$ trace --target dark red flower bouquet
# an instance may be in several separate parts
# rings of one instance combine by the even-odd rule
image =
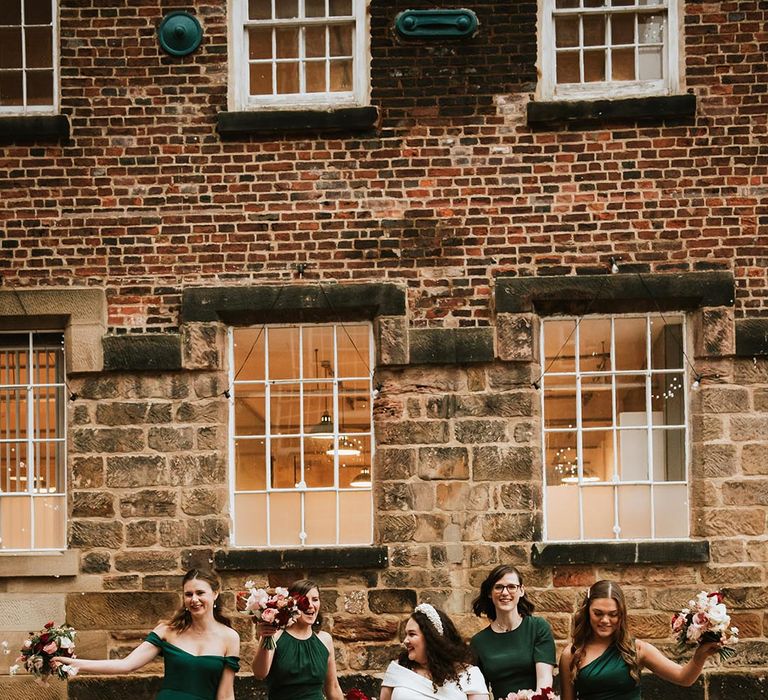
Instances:
[[[309,599],[303,595],[290,595],[287,589],[278,586],[272,593],[264,588],[257,588],[253,581],[248,580],[245,585],[247,590],[238,593],[236,597],[236,606],[238,610],[252,616],[257,620],[265,624],[271,625],[280,629],[284,629],[292,625],[301,612],[306,612],[309,608]],[[270,636],[265,636],[261,645],[267,649],[275,649],[275,640]]]
[[[344,696],[345,700],[371,700],[368,696],[357,688],[353,688],[346,692]]]

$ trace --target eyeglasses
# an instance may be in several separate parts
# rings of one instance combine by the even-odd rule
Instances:
[[[499,584],[493,585],[493,592],[500,594],[506,590],[511,594],[515,594],[521,587],[521,585],[513,583],[507,585]]]

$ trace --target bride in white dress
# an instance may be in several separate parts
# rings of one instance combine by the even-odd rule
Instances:
[[[380,700],[488,700],[489,696],[485,680],[480,670],[469,663],[471,656],[470,648],[462,639],[449,617],[428,603],[422,603],[416,607],[405,627],[404,651],[397,661],[390,662],[382,682]]]

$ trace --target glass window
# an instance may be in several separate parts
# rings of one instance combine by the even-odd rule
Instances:
[[[367,100],[368,80],[368,41],[364,0],[238,0],[233,11],[234,39],[232,73],[236,107],[244,109],[270,105],[314,105],[364,104]]]
[[[589,540],[676,538],[688,536],[688,499],[686,443],[686,387],[684,361],[684,318],[646,314],[542,320],[541,341],[546,369],[541,379],[546,497],[546,536],[548,540]]]
[[[544,21],[540,43],[542,72],[542,97],[547,98],[572,98],[672,93],[678,90],[677,46],[678,0],[544,0]]]
[[[231,444],[235,531],[233,539],[237,546],[298,546],[370,544],[372,540],[372,499],[371,468],[373,452],[372,427],[372,348],[370,324],[268,326],[261,328],[236,328],[231,330]]]
[[[57,107],[57,17],[55,0],[8,0],[0,3],[0,113],[53,112]]]
[[[66,548],[65,424],[63,337],[59,334],[26,332],[0,334],[0,551],[59,550]]]

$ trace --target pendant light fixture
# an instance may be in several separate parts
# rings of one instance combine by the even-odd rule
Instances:
[[[358,474],[351,480],[350,485],[356,488],[367,488],[371,486],[371,476],[369,468],[365,465]]]
[[[326,387],[324,391],[325,398],[324,409],[319,422],[309,428],[306,433],[307,437],[315,439],[332,439],[334,431],[333,420],[328,408],[327,385],[322,385]],[[320,379],[320,365],[318,357],[319,349],[315,348],[316,379]],[[328,368],[326,364],[323,364],[325,379],[328,375],[327,372]]]

